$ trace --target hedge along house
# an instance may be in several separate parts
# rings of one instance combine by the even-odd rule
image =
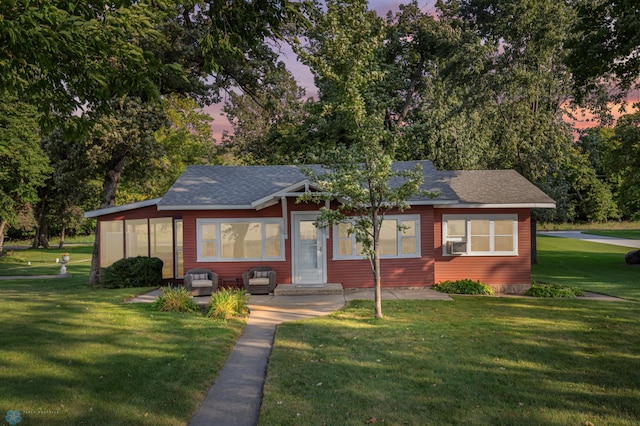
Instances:
[[[317,229],[314,224],[320,205],[312,203],[298,203],[298,197],[305,191],[315,190],[313,183],[295,166],[190,166],[162,198],[88,212],[84,216],[98,218],[100,267],[107,267],[120,258],[141,255],[159,257],[164,261],[163,279],[179,281],[190,268],[206,268],[218,273],[221,280],[239,278],[243,272],[255,266],[270,266],[276,271],[278,284],[310,284],[341,283],[344,288],[372,287],[373,278],[369,261],[359,253],[358,244],[348,232],[348,223]],[[411,208],[385,215],[381,236],[381,267],[383,287],[425,287],[441,281],[467,278],[486,282],[499,292],[520,293],[531,285],[531,208],[555,208],[555,202],[517,172],[508,170],[462,171],[437,171],[429,161],[394,162],[397,169],[413,169],[416,163],[421,164],[424,177],[423,190],[438,193],[436,198],[414,198],[409,201]]]

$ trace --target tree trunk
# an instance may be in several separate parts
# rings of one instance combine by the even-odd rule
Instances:
[[[63,203],[63,207],[61,208],[60,219],[61,226],[60,233],[60,239],[58,248],[61,249],[64,247],[64,243],[66,230],[66,222],[65,218],[66,214],[66,209]]]
[[[41,246],[46,249],[50,248],[49,247],[48,238],[48,228],[47,215],[49,207],[48,197],[48,190],[42,197],[39,206],[36,219],[37,223],[36,233],[33,241],[32,248],[37,248]]]
[[[373,243],[374,253],[372,261],[373,265],[374,285],[374,292],[375,314],[375,318],[383,318],[381,299],[381,286],[380,263],[380,251],[379,247],[380,227],[381,226],[378,222],[378,217],[377,212],[374,211],[372,216],[373,222]]]
[[[117,191],[117,187],[122,173],[126,157],[122,156],[120,159],[116,160],[113,167],[106,173],[103,188],[103,198],[100,207],[101,209],[115,206],[115,200]],[[90,284],[95,285],[100,285],[101,281],[100,273],[99,252],[99,230],[96,226],[94,244],[92,255],[90,275]]]
[[[379,250],[376,246],[374,254],[374,263],[375,295],[374,301],[375,303],[375,318],[383,318],[381,298],[381,287],[380,264]]]
[[[4,237],[5,238],[4,232],[7,222],[3,220],[0,220],[0,254],[4,253],[3,252]]]
[[[65,231],[66,229],[64,224],[63,222],[60,232],[60,240],[58,248],[61,249],[64,247]]]
[[[99,231],[98,226],[96,226],[94,244],[92,254],[91,266],[90,275],[89,281],[91,285],[97,286],[101,284],[100,268],[99,259]]]

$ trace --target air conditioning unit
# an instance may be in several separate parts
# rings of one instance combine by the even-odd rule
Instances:
[[[448,241],[447,244],[447,250],[448,254],[457,255],[465,254],[467,251],[467,245],[466,241]]]

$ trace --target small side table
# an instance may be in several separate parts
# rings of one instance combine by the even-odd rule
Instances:
[[[222,280],[222,287],[226,288],[227,289],[235,289],[240,288],[239,280],[241,280],[242,279],[234,278],[225,278],[223,279]]]

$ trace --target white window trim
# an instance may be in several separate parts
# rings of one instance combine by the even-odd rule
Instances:
[[[446,214],[442,216],[442,255],[448,257],[473,256],[518,256],[518,214]],[[471,220],[490,220],[490,240],[491,250],[482,252],[477,251],[471,252],[471,240],[469,237],[471,230]],[[510,251],[494,251],[494,245],[495,241],[494,224],[495,220],[511,220],[513,224],[513,240],[514,250]],[[447,224],[449,220],[465,220],[466,232],[465,238],[455,238],[447,239]],[[466,251],[462,253],[457,253],[453,254],[448,252],[447,247],[449,241],[454,242],[466,242]]]
[[[406,254],[402,254],[402,230],[397,230],[397,255],[381,255],[380,259],[392,259],[421,258],[421,242],[420,238],[421,232],[420,215],[386,215],[383,220],[395,220],[399,222],[411,220],[415,221],[416,253]],[[333,260],[360,260],[368,258],[363,255],[352,254],[350,255],[339,255],[339,248],[338,225],[333,225]],[[351,234],[352,253],[356,253],[356,244],[355,235]]]
[[[216,219],[200,218],[196,220],[196,228],[197,262],[251,262],[268,260],[275,261],[281,261],[285,260],[284,249],[284,241],[283,222],[282,218],[253,218],[231,219]],[[260,258],[221,258],[221,224],[228,223],[260,223],[263,225],[270,224],[278,224],[280,227],[280,256],[276,257],[269,257],[265,255]],[[201,229],[203,224],[216,224],[216,257],[206,257],[202,255],[202,233]],[[266,227],[262,225],[262,254],[266,254]]]

